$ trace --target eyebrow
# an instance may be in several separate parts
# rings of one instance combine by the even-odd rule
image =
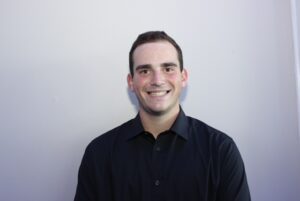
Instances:
[[[149,64],[145,64],[141,65],[138,65],[136,68],[136,70],[149,69],[151,68],[151,65]]]
[[[161,66],[164,67],[177,67],[177,64],[173,62],[165,62],[167,63],[162,63]]]

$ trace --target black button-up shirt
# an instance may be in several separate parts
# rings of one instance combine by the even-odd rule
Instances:
[[[88,146],[86,150],[79,170],[77,190],[76,189],[75,201],[251,201],[243,162],[239,152],[234,142],[230,137],[198,120],[187,116],[181,110],[176,120],[170,129],[162,133],[155,139],[152,134],[144,131],[139,115],[135,118],[93,140]]]

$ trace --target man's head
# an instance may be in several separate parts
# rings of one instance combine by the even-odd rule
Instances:
[[[175,115],[179,110],[179,98],[183,87],[185,87],[187,82],[187,72],[182,65],[182,54],[180,49],[172,38],[170,43],[170,38],[163,32],[148,32],[142,35],[137,39],[141,42],[135,42],[131,51],[131,61],[132,69],[127,78],[129,88],[135,93],[138,99],[140,107],[140,112],[144,114],[159,116],[166,114]],[[146,35],[155,35],[155,37],[150,37],[147,39]],[[161,37],[168,38],[168,40],[160,39]]]
[[[172,38],[162,31],[150,31],[140,34],[138,37],[134,42],[129,53],[129,65],[130,73],[133,77],[134,73],[134,64],[133,55],[136,48],[141,45],[147,43],[162,41],[166,41],[172,44],[175,48],[177,52],[178,60],[180,65],[180,69],[182,72],[183,68],[183,58],[182,51],[180,47],[173,38]]]

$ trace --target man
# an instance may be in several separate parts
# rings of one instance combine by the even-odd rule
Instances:
[[[250,201],[250,196],[243,161],[235,144],[230,137],[198,120],[185,115],[179,103],[179,97],[182,90],[186,85],[188,77],[187,71],[183,67],[183,62],[181,49],[175,41],[164,32],[155,31],[141,34],[133,44],[129,55],[130,73],[127,79],[129,88],[135,93],[139,102],[139,112],[135,118],[94,139],[88,146],[85,152],[79,171],[77,190],[74,201],[185,201]]]

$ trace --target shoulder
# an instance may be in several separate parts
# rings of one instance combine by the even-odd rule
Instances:
[[[128,121],[108,131],[93,139],[88,145],[86,149],[86,152],[89,152],[106,153],[111,150],[114,146],[116,141],[120,138],[124,138],[126,134],[124,131],[128,130],[128,128],[132,123],[132,119]]]
[[[222,131],[219,130],[213,127],[198,119],[191,117],[187,116],[187,117],[189,124],[190,129],[190,134],[195,138],[201,138],[201,140],[207,140],[211,142],[212,141],[217,142],[215,143],[221,144],[225,142],[233,142],[233,139],[228,135]]]
[[[233,139],[228,135],[221,131],[197,119],[190,117],[188,117],[192,129],[191,134],[192,140],[207,158],[211,162],[213,163],[215,168],[219,168],[226,167],[221,171],[228,171],[229,173],[228,167],[237,169],[242,170],[244,169],[243,161],[237,146]]]
[[[205,156],[212,159],[217,160],[221,159],[222,161],[228,157],[240,157],[239,151],[234,141],[230,136],[223,132],[197,119],[188,116],[189,126],[190,124],[189,138],[191,139],[191,143],[195,145],[196,149],[201,151]]]

